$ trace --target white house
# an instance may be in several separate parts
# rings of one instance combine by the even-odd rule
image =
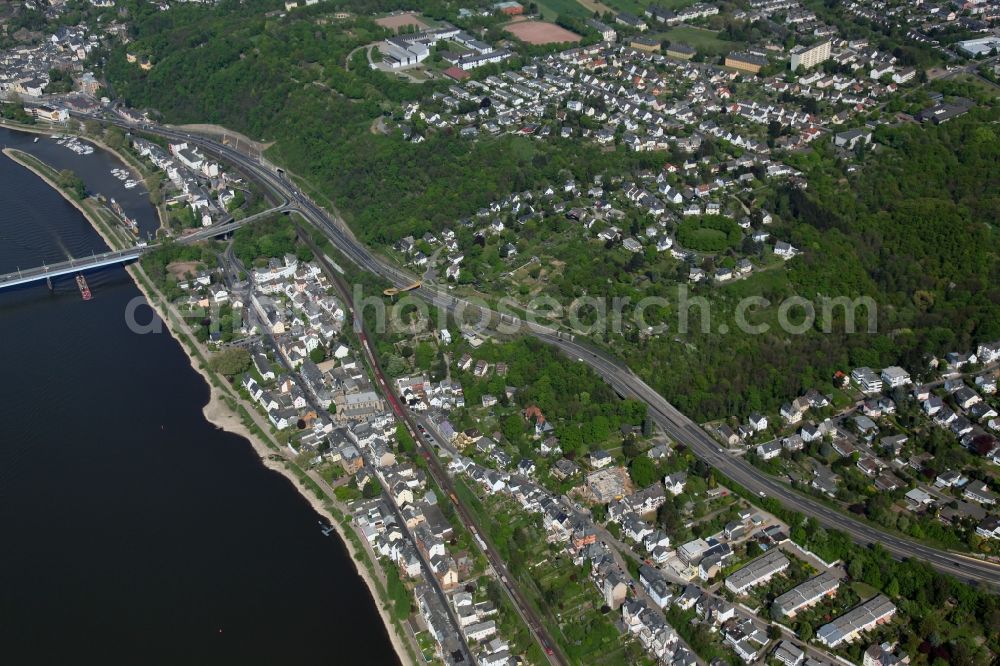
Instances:
[[[685,472],[679,472],[665,477],[664,482],[667,491],[676,496],[680,494],[684,491],[687,476]]]
[[[782,450],[782,446],[780,441],[775,440],[764,444],[759,445],[756,449],[756,453],[764,460],[770,460],[779,456]]]
[[[901,367],[895,366],[890,366],[882,370],[881,377],[883,384],[891,388],[895,388],[907,385],[911,383],[911,379],[909,373]]]

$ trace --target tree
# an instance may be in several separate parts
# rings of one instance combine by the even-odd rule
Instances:
[[[398,376],[403,374],[407,370],[407,365],[404,359],[396,355],[391,355],[385,365],[386,373],[392,376]]]
[[[681,524],[680,517],[672,497],[668,497],[668,500],[659,509],[657,515],[657,522],[668,534],[672,534]]]
[[[507,440],[515,444],[522,438],[525,430],[525,421],[517,414],[511,414],[504,419],[502,426],[502,431]]]
[[[435,351],[433,346],[429,343],[425,341],[420,343],[416,346],[414,363],[418,369],[429,370],[435,358]]]
[[[851,578],[855,580],[861,580],[865,571],[865,564],[862,558],[855,556],[850,562],[848,566],[848,573]]]
[[[126,145],[127,141],[124,132],[120,129],[116,127],[111,127],[104,131],[104,142],[111,148],[115,150],[123,149]]]
[[[814,633],[813,626],[808,622],[804,621],[799,624],[798,634],[800,638],[804,641],[809,641],[813,637]]]
[[[363,497],[370,499],[377,497],[382,494],[382,487],[380,483],[377,479],[372,478],[365,485],[362,492]]]
[[[86,196],[86,188],[82,180],[73,171],[67,170],[63,170],[58,173],[57,184],[60,188],[66,191],[75,199],[79,201],[83,200]]]
[[[245,349],[237,347],[233,347],[213,354],[209,361],[209,368],[214,371],[227,377],[231,378],[241,374],[249,368],[251,363],[251,357],[249,352]]]
[[[659,473],[656,467],[652,461],[648,456],[642,455],[633,460],[630,469],[630,474],[634,483],[640,488],[644,488],[656,482],[659,477]]]
[[[310,359],[315,363],[319,363],[323,362],[326,358],[326,351],[322,346],[318,346],[310,352]]]

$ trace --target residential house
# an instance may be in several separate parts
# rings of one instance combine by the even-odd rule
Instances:
[[[889,621],[895,614],[896,608],[886,596],[878,595],[842,615],[831,622],[821,627],[817,632],[816,637],[819,642],[829,648],[836,648],[845,643],[851,642],[865,632],[879,625]]]
[[[684,490],[687,476],[686,472],[678,472],[664,478],[664,483],[666,490],[675,496],[680,495]]]
[[[963,497],[971,501],[977,502],[984,505],[990,506],[996,504],[997,500],[997,495],[989,489],[989,488],[982,480],[969,483],[966,487],[963,493]]]
[[[766,583],[775,575],[787,569],[790,564],[789,560],[777,550],[772,550],[761,556],[735,572],[727,578],[725,584],[727,588],[736,594],[742,594],[752,587]]]
[[[768,421],[766,416],[759,412],[752,412],[748,420],[748,425],[756,432],[761,432],[767,429],[768,425]]]
[[[792,618],[799,612],[816,604],[824,598],[835,595],[840,585],[840,579],[828,572],[824,572],[814,577],[809,579],[777,597],[772,604],[772,611],[777,613],[784,617]]]
[[[777,440],[775,440],[759,445],[756,449],[756,453],[764,460],[770,460],[779,456],[782,450],[782,446],[781,442]]]

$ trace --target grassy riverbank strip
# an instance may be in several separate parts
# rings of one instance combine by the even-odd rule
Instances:
[[[127,234],[117,221],[114,214],[92,197],[78,199],[59,185],[59,173],[54,169],[31,154],[13,148],[5,148],[2,152],[10,159],[33,173],[62,195],[64,199],[84,215],[110,248],[115,250],[127,248],[132,244]]]
[[[0,126],[12,130],[51,138],[56,135],[71,136],[90,143],[112,155],[128,168],[133,175],[142,181],[147,191],[151,191],[159,175],[140,160],[128,150],[117,150],[106,143],[102,137],[94,136],[92,132],[82,131],[77,131],[72,127],[48,124],[27,125],[6,119],[0,119]],[[150,201],[156,211],[160,229],[167,229],[167,223],[166,210],[164,204],[154,205]]]

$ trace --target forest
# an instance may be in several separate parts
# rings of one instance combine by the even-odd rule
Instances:
[[[972,113],[941,126],[881,126],[865,165],[850,175],[826,141],[788,159],[807,176],[809,189],[768,188],[757,204],[775,212],[777,231],[803,252],[792,261],[722,288],[696,286],[692,292],[711,301],[712,327],[649,338],[632,329],[597,340],[617,352],[679,408],[699,420],[746,414],[753,409],[772,410],[809,387],[827,388],[834,372],[860,365],[924,368],[926,358],[1000,337],[1000,265],[993,221],[1000,219],[1000,150],[996,107],[981,103]],[[469,142],[444,132],[428,132],[426,142],[414,144],[371,130],[379,115],[398,113],[400,100],[426,99],[439,83],[417,85],[372,71],[354,59],[346,70],[350,52],[386,33],[366,17],[318,20],[322,5],[284,17],[265,17],[260,10],[274,4],[260,1],[218,10],[186,7],[139,16],[131,51],[148,54],[156,65],[147,73],[126,62],[124,46],[109,59],[108,73],[117,91],[131,106],[156,108],[169,122],[217,122],[274,143],[268,155],[302,177],[310,189],[333,202],[362,240],[388,246],[402,237],[449,226],[505,194],[574,178],[583,183],[596,174],[628,174],[662,165],[666,154],[600,150],[585,142],[546,142],[511,136]],[[586,294],[638,298],[647,295],[673,296],[687,266],[637,254],[594,252],[593,244],[576,240],[551,250],[565,267],[548,288],[562,299]],[[794,294],[808,299],[869,296],[878,304],[876,332],[846,334],[839,319],[828,333],[819,324],[793,336],[775,326],[777,304]],[[755,313],[757,320],[772,324],[769,332],[750,336],[729,325],[742,296],[763,296],[774,304]],[[721,241],[722,230],[693,227],[696,243]],[[741,252],[768,262],[759,247],[744,247]],[[721,265],[732,264],[735,247],[718,255]],[[663,319],[678,314],[670,307],[651,311]],[[502,291],[518,286],[498,283]]]
[[[712,300],[714,318],[730,321],[732,309],[741,297],[760,294],[775,304],[794,294],[808,299],[870,296],[877,306],[877,331],[848,333],[838,319],[827,333],[818,324],[801,334],[787,334],[774,327],[763,335],[741,334],[732,326],[728,334],[690,329],[683,346],[656,339],[623,344],[632,364],[682,409],[701,419],[747,414],[754,409],[773,409],[812,386],[828,388],[834,372],[862,365],[878,368],[898,364],[920,373],[932,355],[973,348],[979,342],[1000,339],[1000,262],[995,221],[1000,218],[1000,138],[995,127],[998,112],[991,107],[939,127],[908,125],[880,129],[877,140],[884,147],[865,167],[847,179],[822,149],[802,159],[809,182],[808,190],[785,189],[776,194],[772,203],[781,229],[803,253],[788,263],[788,273],[759,275],[745,283],[703,293]]]
[[[268,219],[262,220],[241,228],[235,232],[233,240],[233,250],[235,255],[246,268],[266,266],[270,259],[283,257],[287,254],[293,254],[301,261],[311,261],[314,255],[305,245],[298,243],[294,223],[285,216],[276,215]]]
[[[505,386],[519,387],[513,401],[523,410],[533,406],[540,409],[546,420],[554,425],[564,452],[572,456],[585,454],[594,445],[605,442],[623,426],[640,426],[646,417],[646,404],[631,400],[620,400],[613,390],[589,368],[560,354],[553,348],[533,338],[519,338],[513,342],[485,345],[474,351],[473,356],[491,363],[506,362],[509,368],[507,375],[478,379],[470,372],[462,373],[461,378],[467,405],[478,405],[484,393],[505,397]],[[516,414],[503,423],[504,435],[515,445],[526,443],[524,418]]]

